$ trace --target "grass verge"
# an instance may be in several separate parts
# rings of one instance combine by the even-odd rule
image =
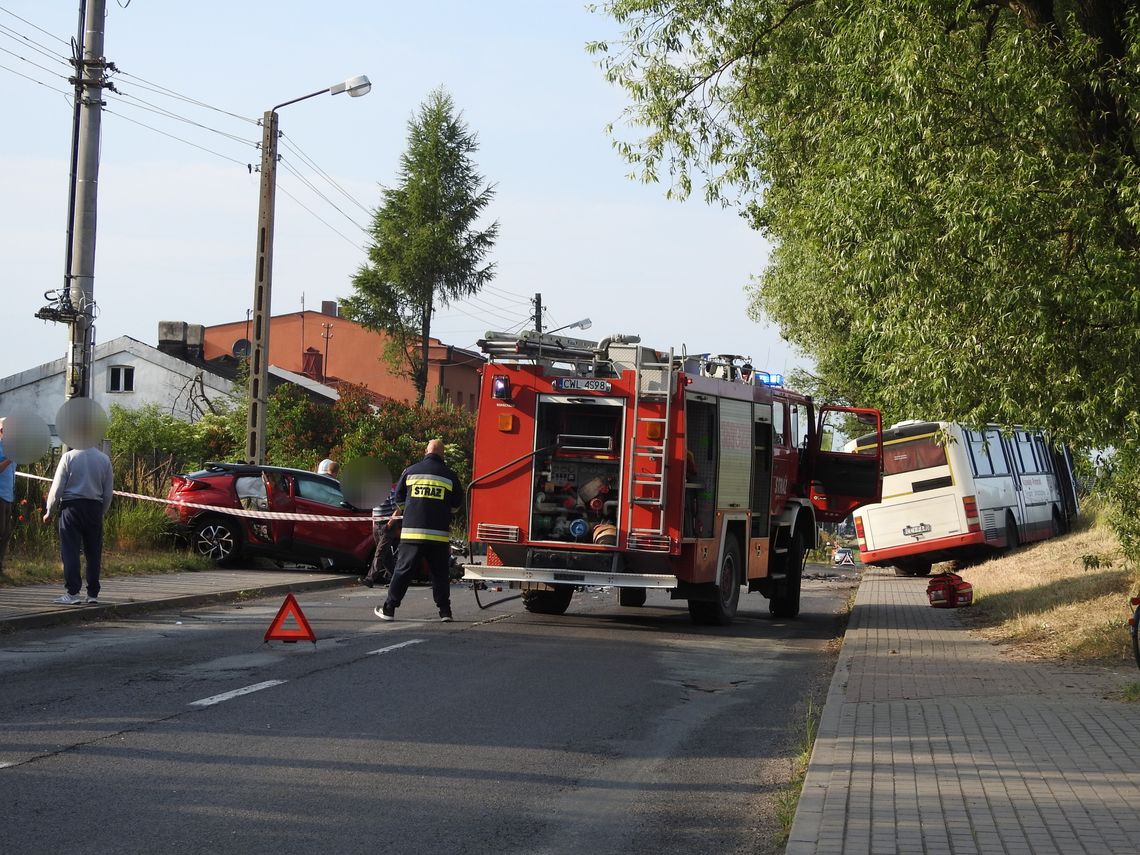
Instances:
[[[809,697],[806,710],[804,723],[797,744],[797,752],[792,759],[792,781],[775,797],[776,817],[779,827],[778,845],[786,846],[794,821],[818,729],[821,711]]]
[[[168,573],[190,570],[205,570],[213,568],[208,560],[187,552],[164,549],[105,549],[103,554],[102,577],[107,578]],[[57,557],[9,555],[5,561],[4,572],[0,577],[0,587],[62,582],[62,566]]]
[[[1119,666],[1134,664],[1127,621],[1131,614],[1129,598],[1140,586],[1140,569],[1124,555],[1115,536],[1103,521],[1094,517],[1080,530],[1026,547],[1012,554],[959,571],[974,587],[974,607],[962,611],[966,625],[993,641],[1003,644],[1010,655],[1062,662]]]

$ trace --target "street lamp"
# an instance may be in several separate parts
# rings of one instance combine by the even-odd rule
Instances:
[[[592,322],[590,318],[585,318],[583,319],[546,332],[545,335],[551,335],[562,330],[568,329],[579,328],[584,330],[588,329],[592,326]]]
[[[265,421],[268,399],[268,362],[271,303],[273,233],[274,224],[278,125],[277,109],[326,93],[335,95],[346,91],[352,98],[367,94],[372,86],[366,76],[360,75],[321,90],[279,104],[264,113],[259,210],[253,303],[252,346],[249,367],[249,400],[246,460],[251,463],[265,464]]]

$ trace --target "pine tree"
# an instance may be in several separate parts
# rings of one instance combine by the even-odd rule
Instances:
[[[390,342],[384,355],[391,366],[412,379],[418,392],[417,404],[423,405],[427,391],[431,321],[436,307],[476,294],[494,275],[494,263],[485,262],[498,234],[498,221],[479,229],[479,220],[495,194],[493,186],[485,184],[470,156],[478,149],[476,135],[468,130],[449,95],[441,88],[433,91],[408,123],[408,143],[400,161],[398,181],[395,187],[382,187],[382,201],[373,216],[368,260],[351,279],[355,294],[342,301],[343,313],[364,326],[387,334]]]

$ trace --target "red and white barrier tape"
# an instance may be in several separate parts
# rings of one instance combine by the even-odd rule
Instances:
[[[366,516],[335,515],[318,515],[252,510],[169,500],[146,495],[115,490],[113,495],[187,508],[222,512],[229,516],[246,517],[259,519],[331,522],[357,521],[371,524],[374,518],[370,514]],[[53,479],[17,471],[16,474],[22,477],[51,483]],[[390,517],[380,517],[378,521],[387,521]]]

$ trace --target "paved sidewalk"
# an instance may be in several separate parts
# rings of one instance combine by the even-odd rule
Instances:
[[[1114,699],[1123,685],[1140,680],[1140,672],[1061,667],[1017,661],[963,627],[960,610],[932,609],[925,598],[926,579],[898,577],[889,571],[866,568],[826,703],[786,855],[877,855],[881,853],[1024,853],[1028,855],[1088,853],[1137,853],[1140,846],[1140,705]]]
[[[185,571],[166,574],[103,578],[99,605],[57,605],[51,601],[65,592],[61,583],[0,588],[0,632],[101,618],[115,618],[135,613],[171,608],[181,608],[292,591],[297,592],[358,584],[358,576],[297,569],[293,570],[227,570]]]

